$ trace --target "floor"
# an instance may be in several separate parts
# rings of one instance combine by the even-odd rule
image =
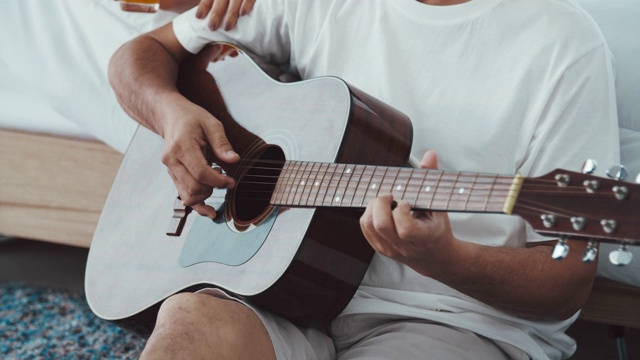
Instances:
[[[84,278],[84,271],[88,250],[84,249],[47,243],[43,242],[0,237],[0,281],[19,281],[68,289],[79,292],[83,292]],[[578,349],[572,359],[583,360],[599,360],[618,359],[616,343],[611,329],[603,325],[578,321],[569,329],[569,333],[578,343]],[[625,329],[626,339],[627,359],[640,359],[640,329]]]

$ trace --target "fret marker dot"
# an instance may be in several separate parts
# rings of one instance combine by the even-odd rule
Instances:
[[[458,194],[464,194],[465,190],[464,188],[460,188],[458,192],[460,193]]]
[[[346,169],[346,173],[348,174],[351,173],[352,169],[351,171],[351,168],[347,168],[349,169]]]
[[[431,191],[431,187],[429,186],[428,185],[425,189],[425,192],[430,192]]]
[[[319,182],[315,182],[314,184],[315,186],[319,186],[320,183]]]
[[[301,181],[300,184],[301,185],[305,185],[305,181]]]
[[[399,184],[396,188],[396,190],[400,191],[402,188],[401,184],[400,186]]]
[[[335,202],[339,203],[340,201],[340,197],[336,197],[335,200]]]
[[[373,189],[377,188],[376,187],[376,184],[372,184],[371,187]]]

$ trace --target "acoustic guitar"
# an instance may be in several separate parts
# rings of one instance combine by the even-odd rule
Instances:
[[[226,174],[236,179],[237,185],[233,190],[215,189],[207,203],[219,210],[215,221],[197,215],[182,205],[165,167],[159,160],[164,140],[142,126],[138,129],[125,156],[103,210],[91,245],[86,271],[86,297],[95,314],[146,335],[152,327],[159,304],[172,294],[214,286],[303,326],[324,326],[344,309],[363,278],[373,253],[361,232],[358,219],[369,200],[383,193],[393,193],[395,199],[407,199],[415,209],[457,212],[475,212],[518,215],[528,221],[537,232],[559,236],[632,244],[640,239],[640,185],[560,169],[538,178],[406,168],[413,134],[408,117],[334,76],[289,83],[276,82],[244,51],[218,43],[186,61],[181,68],[178,87],[183,94],[224,122],[227,134],[242,158],[241,163],[224,167]],[[561,242],[553,254],[559,259],[567,249]],[[597,250],[590,246],[584,260],[594,260]]]

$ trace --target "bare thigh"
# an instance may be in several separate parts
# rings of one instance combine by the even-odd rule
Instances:
[[[142,354],[142,358],[149,356],[155,358],[187,358],[196,359],[200,358],[269,359],[275,359],[275,353],[267,329],[254,311],[239,302],[219,298],[201,294],[183,293],[168,298],[161,307],[158,316],[156,326]]]

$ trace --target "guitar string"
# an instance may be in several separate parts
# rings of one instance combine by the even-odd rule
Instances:
[[[454,183],[467,184],[476,184],[493,183],[493,180],[497,178],[508,182],[509,187],[511,185],[515,176],[513,175],[505,175],[465,172],[461,172],[433,169],[421,169],[379,166],[381,168],[400,169],[397,179],[410,181],[411,180],[419,181],[423,178],[419,176],[402,176],[403,172],[419,171],[416,174],[425,174],[425,179],[432,171],[436,176],[447,177],[462,177],[463,180],[453,181]],[[318,171],[310,170],[291,170],[287,171],[279,168],[248,166],[232,166],[236,171],[239,168],[258,169],[277,172],[273,175],[259,174],[243,175],[243,182],[248,183],[245,179],[255,179],[259,178],[274,179],[282,178],[285,185],[296,186],[292,181],[303,178],[296,175],[302,173],[309,177],[317,176]],[[552,185],[554,189],[558,187],[558,182],[553,180],[526,178],[530,186],[542,186]],[[584,192],[586,187],[578,185],[561,186],[562,190],[576,190],[576,192]],[[385,180],[380,176],[375,175],[375,173],[367,174],[362,173],[362,175],[369,177],[373,180],[379,178]],[[343,173],[336,171],[324,171],[322,172],[328,174],[332,177]],[[467,177],[474,177],[475,179],[488,180],[487,182],[477,181],[478,180],[470,181],[466,180]],[[374,168],[378,166],[374,165],[360,165],[344,164],[349,166],[364,166]],[[328,163],[317,163],[315,164],[344,165],[342,164]],[[289,175],[277,175],[284,171]],[[335,183],[338,180],[330,180]],[[597,193],[589,193],[590,196]],[[260,184],[259,180],[254,183]],[[264,182],[264,184],[272,184],[270,183]]]
[[[419,177],[404,177],[398,176],[396,180],[385,181],[383,176],[362,176],[360,182],[331,180],[327,183],[322,181],[319,185],[321,189],[340,190],[347,192],[352,191],[365,190],[363,184],[374,184],[378,187],[395,188],[399,186],[401,190],[419,186],[414,183],[424,181],[425,186],[435,187],[434,192],[441,193],[449,193],[455,196],[458,191],[464,191],[461,195],[486,191],[511,191],[513,184],[513,178],[503,177],[503,183],[495,183],[493,178],[486,177],[480,179],[492,181],[478,181],[472,173],[468,178],[461,178],[457,180],[447,179],[439,180],[435,178]],[[527,184],[520,189],[521,194],[544,194],[557,196],[578,195],[586,197],[611,197],[612,191],[602,191],[591,193],[586,191],[585,187],[579,185],[560,187],[553,181],[527,179]],[[295,176],[275,177],[260,175],[247,175],[242,178],[242,183],[254,185],[273,185],[277,183],[260,180],[281,179],[280,185],[289,191],[297,191],[308,186],[308,182],[300,183],[305,178],[296,178]],[[478,186],[491,185],[486,188]],[[423,193],[420,191],[409,194]]]

